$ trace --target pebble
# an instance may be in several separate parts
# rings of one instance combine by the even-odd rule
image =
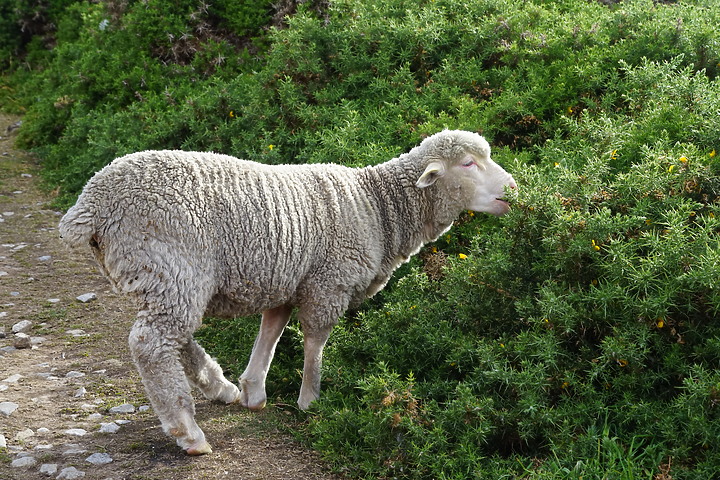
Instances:
[[[6,335],[4,327],[0,326],[0,339],[5,338],[6,338]],[[5,316],[6,312],[0,312],[0,317],[1,317]]]
[[[36,432],[39,435],[44,435],[50,433],[50,431],[49,429],[45,427],[40,427],[42,428],[38,428]]]
[[[67,378],[80,378],[85,376],[85,373],[84,373],[77,371],[70,371],[64,376]]]
[[[84,330],[80,329],[72,329],[74,330],[70,330],[66,331],[66,334],[71,335],[75,337],[87,336],[86,332]]]
[[[17,433],[15,437],[15,441],[22,442],[34,436],[35,432],[32,430],[28,428]]]
[[[83,429],[79,428],[72,428],[74,429],[69,429],[64,432],[66,435],[75,436],[85,436],[87,433],[87,431]]]
[[[86,293],[75,298],[79,301],[83,303],[87,303],[93,300],[97,299],[97,297],[95,293]]]
[[[55,479],[62,480],[73,480],[85,477],[85,472],[77,470],[75,467],[68,467],[61,470],[60,474]]]
[[[22,320],[22,321],[15,323],[12,327],[12,332],[16,334],[19,333],[24,333],[28,331],[32,325],[32,322],[28,320]]]
[[[1,414],[7,417],[11,415],[19,406],[17,403],[11,402],[1,402],[0,405],[0,414]]]
[[[22,377],[23,379],[22,375],[18,374],[15,374],[3,380],[2,381],[2,382],[7,383],[17,383]]]
[[[102,465],[107,464],[112,462],[113,460],[109,454],[105,453],[95,453],[86,458],[86,462],[96,465]]]
[[[58,298],[51,298],[46,300],[50,303],[58,303],[62,300]]]
[[[109,411],[111,413],[118,413],[123,414],[134,413],[135,411],[135,407],[131,404],[124,404],[122,405],[110,408]]]
[[[87,450],[83,448],[78,444],[67,444],[66,446],[67,448],[63,453],[64,456],[74,455],[87,453]]]
[[[53,476],[57,473],[58,465],[56,464],[43,464],[40,468],[39,472],[45,475],[49,476]]]
[[[51,260],[52,256],[49,255],[39,256],[38,259],[39,261],[44,262]]]
[[[87,392],[88,391],[84,388],[86,387],[81,387],[74,392],[74,397],[77,398],[81,398],[85,396]]]
[[[7,442],[4,436],[5,435],[0,434],[0,448],[7,448]]]
[[[112,434],[116,433],[120,430],[120,426],[113,422],[109,423],[101,423],[101,425],[99,431],[101,433],[107,433]]]
[[[31,347],[31,337],[24,333],[17,333],[14,338],[13,345],[16,349],[27,349]]]
[[[35,458],[31,456],[21,457],[16,459],[12,461],[11,466],[14,468],[26,468],[34,466],[37,462]]]

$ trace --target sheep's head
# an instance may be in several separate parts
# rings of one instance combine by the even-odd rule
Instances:
[[[443,131],[424,140],[420,146],[423,156],[430,159],[416,183],[417,188],[427,188],[434,184],[443,191],[442,195],[447,196],[447,200],[457,204],[457,208],[484,212],[498,216],[506,214],[510,207],[506,199],[506,190],[518,188],[513,177],[490,158],[490,146],[484,138],[474,133],[462,131]]]

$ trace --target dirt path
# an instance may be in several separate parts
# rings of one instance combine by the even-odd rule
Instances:
[[[122,479],[341,479],[330,473],[318,458],[273,427],[275,411],[253,414],[235,406],[218,406],[197,397],[197,417],[215,451],[209,456],[187,457],[161,431],[155,415],[148,409],[142,386],[129,356],[126,339],[134,313],[126,299],[113,293],[88,256],[67,251],[58,241],[56,226],[61,214],[47,207],[50,198],[39,190],[37,167],[29,156],[13,147],[14,135],[5,129],[18,119],[0,113],[0,480],[47,478]],[[13,326],[24,320],[32,322],[22,338],[13,332]],[[76,297],[93,292],[97,298],[84,304]],[[111,408],[129,404],[125,413],[115,413]],[[30,348],[18,348],[29,340]]]

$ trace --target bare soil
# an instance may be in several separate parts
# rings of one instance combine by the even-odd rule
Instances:
[[[0,479],[57,478],[65,468],[73,467],[85,473],[84,479],[273,479],[342,479],[331,472],[315,452],[309,451],[277,427],[283,413],[271,405],[260,413],[249,412],[238,406],[215,405],[196,394],[198,422],[215,452],[201,457],[188,457],[161,430],[152,410],[127,414],[111,414],[108,408],[130,402],[136,407],[148,404],[139,377],[130,358],[126,339],[135,314],[128,298],[113,293],[87,253],[70,251],[61,244],[56,229],[61,213],[50,207],[52,196],[40,188],[37,160],[14,147],[14,133],[5,129],[19,119],[0,113],[0,255],[0,330],[4,329],[7,338],[0,338],[0,402],[13,402],[19,407],[8,416],[0,414],[0,434],[6,438],[7,448],[0,448]],[[32,321],[28,334],[35,339],[32,348],[11,349],[16,339],[11,327],[22,320]],[[108,453],[113,462],[97,466],[85,460],[93,453]],[[99,433],[100,425],[118,420],[129,420],[115,433]],[[26,467],[13,466],[13,461],[31,455],[37,464]],[[75,298],[91,291],[98,298],[85,304]],[[39,471],[43,464],[56,465],[57,471],[49,476]],[[68,429],[85,429],[85,436],[69,436]],[[87,393],[76,397],[82,387]],[[13,383],[14,374],[22,377]]]

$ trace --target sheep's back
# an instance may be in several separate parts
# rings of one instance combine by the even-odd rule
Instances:
[[[333,165],[295,166],[267,166],[217,154],[163,151],[133,154],[117,160],[103,170],[88,184],[85,202],[97,201],[102,225],[99,229],[105,265],[111,279],[123,290],[155,288],[171,275],[186,282],[192,279],[209,285],[207,291],[216,295],[215,303],[241,313],[248,313],[292,300],[322,286],[322,282],[338,282],[351,289],[369,281],[378,261],[369,249],[371,233],[375,228],[367,211],[373,209],[353,178],[355,170]],[[348,278],[333,279],[334,275]]]

